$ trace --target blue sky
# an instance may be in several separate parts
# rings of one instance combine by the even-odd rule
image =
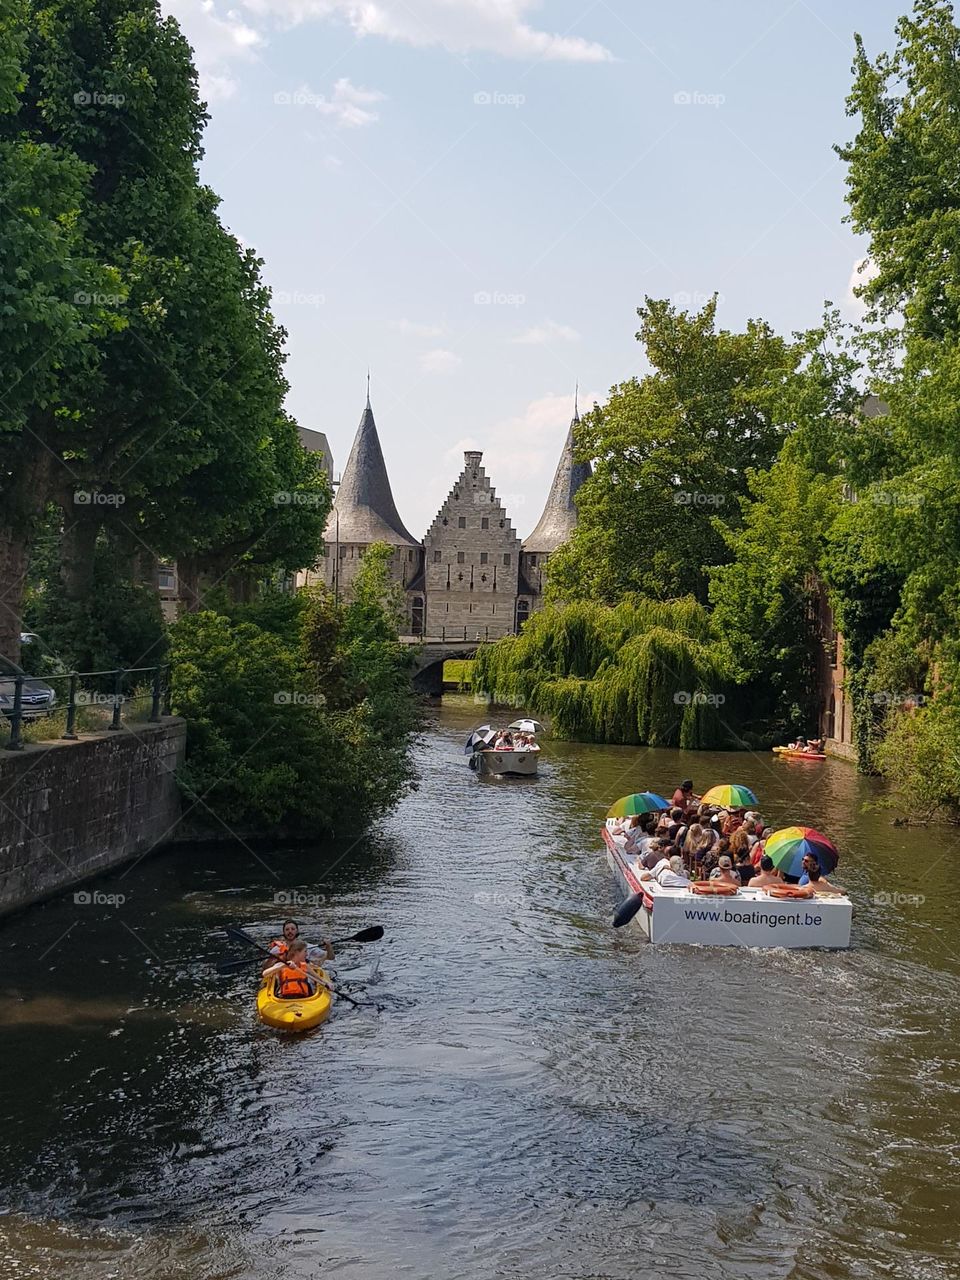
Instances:
[[[343,466],[362,410],[367,367],[371,366],[373,404],[398,506],[413,535],[421,537],[459,471],[464,448],[477,447],[522,536],[536,523],[570,417],[577,378],[583,404],[605,396],[611,385],[644,370],[634,310],[646,294],[696,304],[716,289],[725,327],[762,315],[783,332],[815,323],[827,298],[856,314],[849,281],[864,248],[844,223],[844,170],[830,146],[853,135],[844,113],[855,29],[873,51],[892,46],[894,22],[909,0],[677,0],[671,5],[619,0],[165,0],[194,45],[211,114],[203,176],[222,195],[224,222],[261,255],[288,338],[289,407],[303,425],[327,432],[338,470]]]

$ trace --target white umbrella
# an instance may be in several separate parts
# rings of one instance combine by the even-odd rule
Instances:
[[[523,718],[512,723],[508,726],[510,730],[533,734],[542,733],[544,729],[541,723],[533,719],[527,718]]]

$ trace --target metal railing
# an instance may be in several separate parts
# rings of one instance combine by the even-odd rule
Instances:
[[[480,643],[490,641],[490,626],[485,626],[481,629],[464,626],[463,629],[442,627],[439,635],[429,635],[423,630],[415,631],[409,636],[401,637],[407,642],[413,641],[419,644],[434,643]],[[512,629],[497,633],[493,638],[498,639],[508,635],[518,634],[517,628]]]
[[[110,720],[105,729],[118,732],[124,725],[124,708],[130,705],[150,699],[149,723],[159,723],[162,717],[170,715],[170,668],[167,663],[153,667],[118,668],[111,670],[84,673],[76,672],[39,676],[20,674],[0,677],[0,685],[13,685],[13,700],[9,708],[5,705],[0,708],[10,727],[6,750],[22,750],[24,745],[23,732],[24,722],[33,722],[66,711],[65,727],[60,739],[77,740],[76,724],[78,710],[88,708],[110,709]],[[37,683],[55,689],[55,682],[67,683],[67,699],[65,704],[34,701],[33,692]],[[138,694],[135,688],[147,684],[150,692]],[[84,687],[83,681],[96,682],[97,687]],[[130,687],[130,677],[143,676]],[[102,692],[104,686],[110,687],[111,692]]]

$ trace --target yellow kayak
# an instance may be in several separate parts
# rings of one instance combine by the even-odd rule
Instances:
[[[280,999],[274,994],[275,980],[271,978],[261,985],[256,997],[257,1011],[262,1021],[272,1028],[290,1032],[302,1032],[317,1026],[328,1017],[332,1003],[332,993],[322,986],[311,997],[291,999]]]

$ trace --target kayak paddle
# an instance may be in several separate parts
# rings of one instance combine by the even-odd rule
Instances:
[[[237,926],[227,925],[225,931],[229,937],[255,947],[262,955],[274,960],[278,958],[275,954]],[[331,945],[340,945],[350,942],[370,942],[379,940],[384,936],[383,926],[371,926],[349,937],[335,940]],[[323,983],[325,987],[340,998],[357,1007],[374,1007],[381,1011],[381,1006],[368,1002],[358,1001],[331,983]],[[261,960],[260,955],[238,961],[221,961],[217,966],[218,973],[231,973],[241,966]]]

